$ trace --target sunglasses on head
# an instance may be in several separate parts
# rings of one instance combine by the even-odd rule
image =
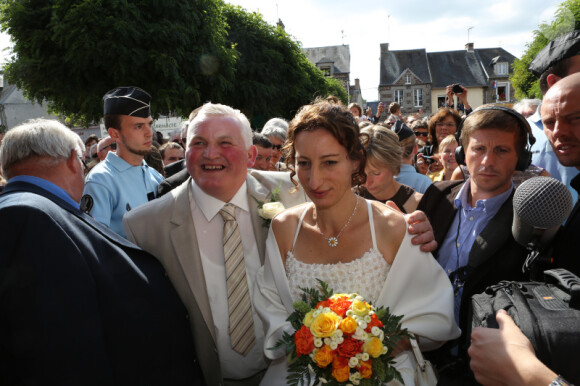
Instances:
[[[275,150],[280,151],[283,145],[273,145],[272,149],[273,148]]]

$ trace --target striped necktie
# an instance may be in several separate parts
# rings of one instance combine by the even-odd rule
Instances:
[[[224,221],[223,242],[225,261],[227,296],[228,294],[229,326],[230,341],[233,349],[240,354],[245,356],[255,344],[255,339],[252,310],[246,274],[245,262],[243,255],[243,247],[238,224],[235,218],[235,205],[227,203],[219,212]]]

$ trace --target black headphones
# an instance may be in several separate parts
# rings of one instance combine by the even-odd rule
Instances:
[[[474,110],[470,115],[474,114],[480,111],[491,110],[502,111],[516,118],[524,135],[526,138],[524,148],[520,150],[518,160],[516,166],[516,170],[523,171],[528,168],[531,163],[532,154],[529,147],[534,144],[536,140],[531,131],[531,127],[524,117],[513,109],[502,106],[489,105],[491,106],[483,106]],[[465,154],[463,146],[457,146],[455,153],[456,162],[460,165],[465,165]],[[459,145],[460,143],[460,138],[464,122],[468,118],[464,118],[461,122],[456,133],[456,139]]]

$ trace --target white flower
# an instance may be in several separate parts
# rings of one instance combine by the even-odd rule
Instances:
[[[368,353],[364,352],[364,354],[363,352],[360,359],[363,361],[368,361],[370,357]]]
[[[364,320],[366,323],[370,323],[371,321],[371,316],[367,314],[364,318]]]
[[[262,207],[263,208],[258,209],[258,214],[263,218],[267,220],[270,220],[274,218],[277,214],[281,212],[285,209],[284,205],[280,202],[270,202],[268,203],[264,203]]]
[[[382,331],[379,327],[375,326],[373,326],[371,330],[372,335],[377,336],[379,336]]]
[[[332,350],[336,350],[338,346],[338,343],[336,341],[332,341],[329,345],[329,346]]]
[[[314,339],[314,343],[315,347],[319,347],[318,348],[322,347],[323,343],[322,339],[317,337],[315,338]]]
[[[389,347],[385,346],[384,345],[382,354],[384,355],[388,353],[388,348]]]
[[[362,378],[361,374],[357,371],[357,372],[352,373],[349,375],[349,379],[352,383],[354,385],[359,385]]]
[[[351,309],[350,309],[346,311],[346,316],[350,316],[352,317],[354,313]]]
[[[342,344],[344,342],[344,338],[341,336],[337,338],[336,341],[337,344]]]
[[[331,344],[333,340],[329,339],[331,338],[326,337],[325,339],[324,337],[324,344],[329,345]]]
[[[354,367],[358,366],[359,362],[358,358],[354,357],[351,357],[349,360],[348,365],[351,368],[356,368]]]

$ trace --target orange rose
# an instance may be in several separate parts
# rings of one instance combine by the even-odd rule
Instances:
[[[369,379],[372,375],[372,360],[368,360],[370,361],[360,361],[358,366],[357,369],[363,378]]]
[[[351,317],[346,317],[346,318],[342,320],[339,326],[339,327],[343,332],[345,334],[353,334],[355,333],[358,326],[357,322]]]
[[[326,368],[329,364],[333,362],[334,358],[336,355],[335,351],[331,349],[328,345],[325,345],[319,349],[314,356],[313,360],[314,360],[317,365],[322,368]]]
[[[302,328],[296,332],[294,338],[296,346],[296,350],[297,356],[306,355],[310,353],[314,350],[314,339],[312,334],[306,326],[302,326]]]
[[[351,306],[352,302],[347,299],[349,298],[345,296],[334,299],[329,299],[328,301],[328,305],[332,311],[333,311],[340,316],[344,318],[346,316],[346,312],[349,308]]]
[[[372,314],[371,317],[371,322],[367,324],[367,328],[364,330],[369,333],[370,333],[373,326],[374,328],[375,326],[381,328],[384,326],[383,324],[376,315],[377,314]]]
[[[350,370],[348,363],[348,359],[340,356],[336,356],[332,363],[332,370],[331,375],[339,382],[345,382],[349,380]]]
[[[349,358],[354,356],[358,353],[362,352],[362,347],[364,342],[349,337],[345,337],[343,343],[338,345],[337,352],[340,355]]]
[[[320,307],[324,307],[322,308],[328,307],[328,298],[327,300],[321,301],[316,305],[315,309],[318,309]]]

